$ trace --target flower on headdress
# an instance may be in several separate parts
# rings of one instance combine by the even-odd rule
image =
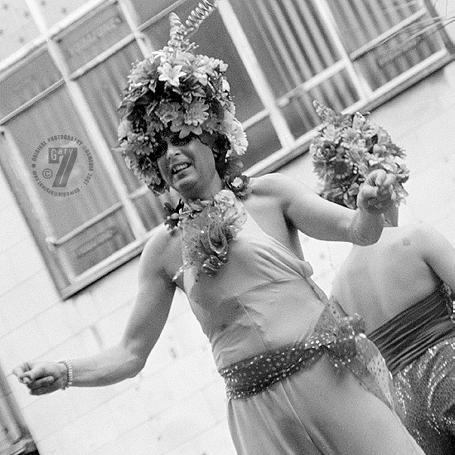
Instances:
[[[131,130],[131,126],[130,122],[126,119],[123,119],[120,123],[117,132],[119,141],[125,138],[127,138],[128,134]]]
[[[185,76],[185,72],[181,71],[182,69],[182,65],[178,65],[172,66],[170,63],[166,62],[159,66],[158,69],[159,75],[158,80],[166,82],[173,86],[178,87],[180,81],[180,77]]]
[[[185,111],[184,118],[185,124],[189,125],[198,126],[202,124],[208,117],[208,105],[202,101],[198,100],[199,101],[193,101],[190,105]]]
[[[179,117],[179,109],[180,105],[175,102],[162,102],[155,112],[156,114],[164,124],[166,124],[175,120]]]
[[[193,70],[192,75],[197,82],[203,86],[206,86],[208,82],[208,75],[212,73],[212,68],[208,65],[201,62],[196,62],[196,63]]]
[[[403,162],[405,154],[403,150],[391,141],[390,135],[382,128],[370,121],[369,114],[362,114],[358,112],[352,115],[338,113],[314,100],[315,110],[323,122],[319,132],[310,146],[315,172],[323,182],[322,197],[353,209],[357,207],[356,201],[360,186],[370,172],[376,169],[381,169],[395,176],[395,181],[393,185],[397,203],[401,202],[407,195],[403,185],[409,177],[409,172]]]
[[[227,66],[228,67],[226,63],[219,59],[217,59],[211,58],[212,66],[218,70],[219,71],[223,73],[227,70]]]
[[[174,133],[179,133],[179,139],[183,139],[191,134],[198,135],[202,135],[202,129],[200,125],[189,125],[185,123],[183,116],[173,121],[170,127],[170,131]]]
[[[130,89],[141,88],[148,84],[150,80],[150,76],[156,71],[157,67],[157,62],[152,61],[146,58],[145,60],[134,62],[132,70],[128,76],[129,87]]]
[[[233,146],[231,150],[233,149],[236,150],[236,154],[243,155],[246,151],[248,144],[247,138],[245,133],[238,121],[234,121],[231,126],[232,133],[230,137],[232,146]]]
[[[230,92],[230,86],[229,82],[225,79],[222,80],[222,85],[221,87],[223,92]]]

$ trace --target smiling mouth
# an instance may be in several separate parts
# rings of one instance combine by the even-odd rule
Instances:
[[[173,166],[172,167],[171,171],[172,175],[175,175],[182,171],[186,169],[190,166],[190,163],[181,163]]]

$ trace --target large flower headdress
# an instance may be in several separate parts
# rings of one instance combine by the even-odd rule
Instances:
[[[247,146],[246,136],[240,123],[235,116],[235,107],[231,96],[229,84],[225,77],[227,66],[223,61],[203,55],[193,54],[195,44],[188,41],[189,36],[196,31],[202,22],[215,9],[215,0],[203,0],[183,24],[175,13],[170,14],[170,39],[163,49],[152,53],[151,57],[135,63],[128,77],[128,86],[120,108],[122,112],[122,119],[118,131],[119,149],[122,153],[128,166],[140,180],[144,182],[155,194],[160,194],[168,188],[158,169],[157,160],[166,150],[165,138],[176,136],[181,140],[191,137],[199,137],[203,142],[206,135],[212,139],[210,145],[214,153],[218,172],[228,188],[241,194],[246,189],[247,179],[241,172],[243,165],[239,157],[245,153]]]
[[[389,134],[381,127],[371,121],[368,113],[340,114],[314,100],[313,105],[322,121],[322,125],[317,135],[310,146],[315,172],[322,181],[323,185],[321,196],[329,200],[353,209],[357,208],[356,201],[360,186],[371,171],[381,169],[395,176],[393,187],[396,205],[400,203],[408,194],[402,185],[409,179],[409,171],[403,162],[405,154],[401,148],[392,142]]]

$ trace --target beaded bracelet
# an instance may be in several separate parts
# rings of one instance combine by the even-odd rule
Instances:
[[[59,362],[65,365],[67,373],[66,378],[66,382],[63,386],[62,389],[64,390],[73,385],[73,370],[72,361],[70,360],[64,360]]]

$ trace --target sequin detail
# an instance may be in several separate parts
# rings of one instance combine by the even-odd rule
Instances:
[[[308,368],[326,354],[336,368],[347,367],[352,371],[366,388],[387,404],[390,408],[394,410],[394,402],[391,381],[391,376],[386,367],[383,359],[376,347],[367,338],[364,334],[364,324],[359,316],[349,317],[340,317],[332,305],[328,304],[320,317],[313,333],[306,341],[262,353],[219,370],[226,383],[226,390],[228,398],[235,399],[247,398],[263,391],[272,385],[304,368]]]
[[[423,355],[394,376],[394,384],[396,388],[397,401],[404,424],[417,442],[428,455],[446,455],[455,453],[455,335],[451,339],[443,341],[427,350]]]

